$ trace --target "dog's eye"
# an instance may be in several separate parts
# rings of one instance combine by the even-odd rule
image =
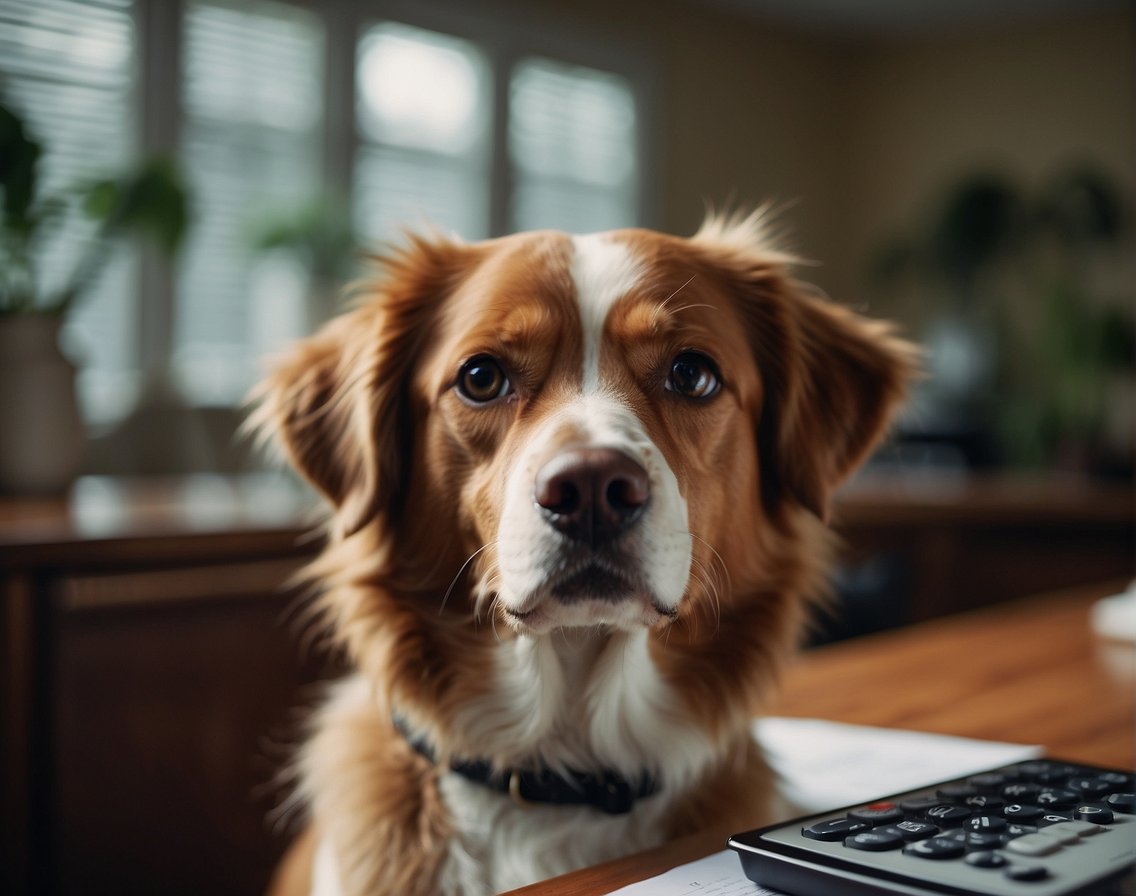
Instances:
[[[511,390],[511,383],[498,362],[491,357],[483,355],[467,361],[459,371],[457,386],[459,394],[469,402],[477,404],[485,404],[507,395]]]
[[[713,363],[708,357],[696,352],[683,352],[675,358],[665,385],[667,389],[685,397],[695,399],[703,399],[708,398],[717,392],[721,383]]]

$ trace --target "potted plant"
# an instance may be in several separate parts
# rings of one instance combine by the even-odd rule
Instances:
[[[44,149],[13,109],[0,104],[0,494],[49,494],[63,492],[78,472],[85,437],[75,394],[75,367],[59,348],[58,335],[65,317],[92,287],[108,261],[113,243],[125,236],[143,234],[151,237],[161,251],[173,254],[182,242],[189,218],[187,193],[175,163],[162,157],[152,157],[116,177],[92,181],[53,195],[41,195],[37,169]],[[44,241],[73,214],[85,214],[94,230],[77,258],[51,258],[52,265],[67,265],[69,272],[58,289],[46,289],[37,252]]]
[[[1117,414],[1116,386],[1132,378],[1136,340],[1130,295],[1110,295],[1111,288],[1096,275],[1110,254],[1118,254],[1131,233],[1126,203],[1119,188],[1094,165],[1080,164],[1065,168],[1030,191],[1001,173],[979,173],[960,181],[926,224],[886,244],[876,258],[873,273],[877,287],[919,298],[926,318],[921,324],[930,352],[930,373],[922,411],[954,428],[973,426],[988,432],[1003,460],[1022,467],[1065,467],[1086,470],[1112,464],[1120,453],[1114,443],[1131,439],[1132,420]]]
[[[249,226],[249,239],[253,250],[267,262],[277,256],[283,256],[300,267],[306,280],[306,311],[305,332],[309,332],[338,312],[344,284],[358,275],[361,241],[352,223],[347,203],[333,195],[319,195],[291,206],[263,211]]]

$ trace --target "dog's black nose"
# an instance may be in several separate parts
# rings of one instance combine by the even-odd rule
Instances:
[[[534,487],[534,498],[543,517],[555,528],[571,539],[595,545],[610,541],[630,526],[641,514],[649,499],[649,482],[647,473],[639,463],[622,452],[611,448],[579,448],[557,455],[538,471]]]

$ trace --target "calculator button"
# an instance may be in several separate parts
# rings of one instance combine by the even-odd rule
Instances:
[[[1109,796],[1107,800],[1108,805],[1114,810],[1127,814],[1136,814],[1136,793],[1128,792],[1119,792]]]
[[[1084,798],[1075,791],[1063,788],[1051,788],[1040,791],[1034,799],[1035,804],[1044,808],[1073,806]]]
[[[929,839],[920,841],[909,845],[904,848],[904,854],[928,859],[943,860],[956,858],[965,854],[965,848],[963,844],[952,838],[944,837],[934,837]]]
[[[970,785],[960,785],[957,784],[945,786],[937,790],[937,795],[944,800],[956,803],[963,802],[969,797],[975,796],[978,792],[976,788]]]
[[[1109,784],[1113,790],[1128,789],[1132,786],[1134,780],[1133,775],[1116,772],[1105,772],[1098,775],[1099,780],[1103,781]]]
[[[1050,837],[1040,832],[1011,840],[1005,845],[1006,849],[1023,855],[1034,856],[1044,856],[1055,852],[1062,848],[1062,843],[1060,839],[1054,837]]]
[[[846,818],[840,818],[817,823],[802,829],[802,835],[810,839],[829,842],[841,841],[852,834],[869,829],[869,825],[863,822],[859,822]]]
[[[1038,820],[1045,814],[1043,810],[1037,806],[1017,803],[1005,805],[1003,811],[1003,815],[1010,820],[1022,822],[1029,822]]]
[[[983,774],[975,775],[967,779],[967,783],[974,787],[981,793],[996,793],[1000,788],[1006,784],[1009,779],[1004,773],[985,773]]]
[[[1102,806],[1088,805],[1082,805],[1075,808],[1074,817],[1078,820],[1086,821],[1101,825],[1108,825],[1113,823],[1114,819],[1114,815],[1111,809]]]
[[[964,828],[973,831],[989,833],[1000,833],[1004,831],[1008,828],[1008,823],[1005,818],[989,815],[980,815],[969,819],[964,822]]]
[[[907,820],[883,829],[886,833],[892,833],[902,837],[905,841],[910,842],[921,840],[939,833],[939,827],[925,822]]]
[[[960,823],[969,818],[972,814],[970,810],[962,807],[940,804],[930,808],[925,812],[925,817],[928,821],[945,826],[949,826]]]
[[[967,850],[989,850],[1003,846],[1003,835],[990,832],[960,831],[952,837],[960,841]]]
[[[897,848],[903,845],[903,838],[896,834],[888,833],[882,830],[869,830],[848,837],[843,841],[846,847],[869,851],[884,851]]]
[[[1005,801],[1000,797],[989,794],[981,793],[969,797],[962,801],[962,805],[980,812],[989,812],[999,810],[1005,805]]]
[[[1073,815],[1061,813],[1047,813],[1037,820],[1037,826],[1040,828],[1046,828],[1050,826],[1066,823],[1073,820]]]
[[[1045,773],[1052,767],[1051,763],[1043,761],[1036,761],[1034,762],[1025,762],[1019,763],[1016,767],[1019,775],[1023,778],[1034,779]]]
[[[1045,828],[1045,833],[1051,835],[1058,832],[1069,832],[1074,833],[1079,837],[1085,837],[1094,835],[1106,829],[1102,826],[1086,821],[1068,821],[1052,825]]]
[[[1042,789],[1038,784],[1024,783],[1011,783],[1002,788],[1001,795],[1008,801],[1016,803],[1029,803]]]
[[[932,795],[919,796],[901,800],[899,804],[900,808],[906,813],[922,817],[929,809],[942,804],[942,800]]]
[[[904,813],[899,807],[892,806],[885,808],[868,808],[852,810],[848,814],[849,819],[864,822],[873,826],[879,826],[900,821],[904,818]]]
[[[1081,838],[1080,834],[1065,827],[1069,822],[1051,825],[1046,827],[1038,833],[1056,839],[1064,845],[1071,845],[1079,842]]]
[[[1007,866],[1007,860],[1004,856],[997,852],[987,850],[969,853],[965,858],[966,863],[975,867],[982,868],[1001,868]]]
[[[1049,875],[1048,869],[1040,865],[1011,865],[1004,871],[1004,875],[1011,880],[1022,882],[1033,882],[1045,880]]]
[[[1071,778],[1066,785],[1069,789],[1080,793],[1083,798],[1094,798],[1103,796],[1114,790],[1113,785],[1097,777],[1082,777]]]
[[[1075,766],[1064,764],[1055,764],[1050,767],[1036,776],[1036,780],[1046,784],[1062,783],[1067,779],[1073,776],[1083,774],[1083,770]]]

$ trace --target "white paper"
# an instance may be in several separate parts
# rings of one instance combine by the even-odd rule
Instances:
[[[1100,637],[1121,641],[1136,642],[1136,579],[1122,593],[1101,599],[1094,604],[1091,613],[1091,621],[1094,632]]]
[[[629,885],[613,892],[611,896],[713,896],[780,896],[776,892],[759,886],[746,878],[742,872],[738,857],[729,849],[683,865],[645,881]]]
[[[755,722],[754,733],[780,777],[785,794],[801,808],[801,814],[817,813],[962,776],[1041,755],[1041,747],[985,741],[908,731],[848,725],[819,720],[775,717]],[[776,892],[756,885],[744,876],[738,856],[730,849],[673,869],[655,877],[614,891],[611,896],[780,896]]]
[[[919,732],[843,724],[814,719],[771,717],[755,722],[754,732],[775,771],[781,776],[783,793],[806,814],[872,800],[881,796],[1039,756],[1043,750],[1037,746],[978,740]]]

